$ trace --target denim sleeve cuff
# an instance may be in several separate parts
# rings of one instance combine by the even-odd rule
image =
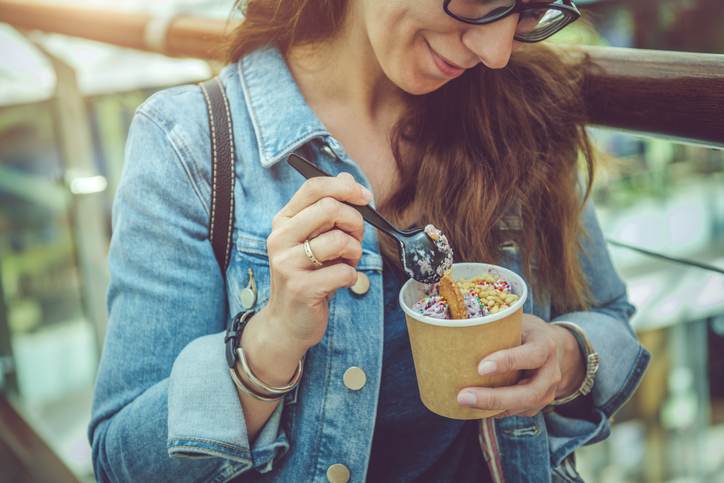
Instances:
[[[560,465],[562,461],[579,447],[601,441],[609,436],[611,429],[609,420],[601,410],[593,407],[585,419],[573,418],[555,411],[545,414],[546,427],[548,434],[551,459],[551,464],[554,468]]]
[[[610,433],[610,419],[631,397],[638,386],[649,363],[651,355],[638,341],[627,323],[609,315],[593,311],[570,312],[557,317],[552,321],[568,321],[576,324],[585,332],[595,350],[600,356],[600,364],[591,393],[584,398],[580,397],[569,404],[579,406],[573,411],[567,411],[566,405],[558,407],[553,411],[545,415],[553,467],[557,466],[578,447],[600,441],[608,437]]]
[[[602,313],[591,311],[582,311],[563,314],[552,321],[567,321],[577,324],[585,333],[600,356],[600,364],[591,393],[594,406],[602,410],[606,416],[610,417],[623,406],[633,394],[638,386],[648,365],[651,355],[638,341],[626,322]]]
[[[238,462],[244,471],[253,468],[263,474],[272,470],[275,459],[284,455],[290,449],[287,436],[281,426],[281,419],[284,403],[280,403],[258,434],[253,444],[249,443],[248,433],[238,394],[231,378],[224,354],[224,332],[201,337],[188,344],[178,356],[171,371],[168,395],[168,452],[170,456],[195,458],[218,457]]]

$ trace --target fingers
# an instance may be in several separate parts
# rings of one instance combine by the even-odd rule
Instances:
[[[280,237],[285,244],[295,244],[300,243],[307,239],[311,239],[320,234],[334,228],[338,228],[348,233],[358,240],[362,241],[364,234],[364,220],[362,216],[356,209],[333,198],[325,197],[304,209],[278,228],[276,235]]]
[[[334,177],[317,177],[308,179],[285,206],[279,211],[272,226],[277,222],[292,218],[304,209],[322,199],[328,197],[358,205],[365,205],[371,201],[373,195],[364,187],[355,181],[352,175],[348,173],[341,173]]]
[[[509,349],[502,350],[485,357],[478,366],[478,373],[481,375],[487,375],[503,373],[518,370],[530,370],[540,368],[557,349],[553,340],[547,337],[540,337],[530,336],[522,345]]]
[[[461,405],[480,409],[493,410],[505,410],[508,415],[519,414],[534,414],[554,400],[556,388],[561,379],[560,371],[554,357],[550,357],[532,378],[518,385],[494,388],[481,387],[465,388],[458,395],[458,401]]]
[[[310,240],[310,246],[317,259],[322,262],[327,262],[340,259],[351,266],[356,267],[362,255],[362,248],[359,240],[341,230],[335,229],[321,234],[317,237]],[[304,253],[303,246],[299,244],[297,250],[299,254],[296,259],[301,260],[304,266],[309,266],[309,261]]]
[[[286,288],[288,294],[293,300],[304,301],[317,301],[322,300],[336,290],[343,287],[350,287],[354,285],[357,279],[357,273],[354,267],[344,263],[338,263],[308,272],[304,277],[295,277],[287,281]]]

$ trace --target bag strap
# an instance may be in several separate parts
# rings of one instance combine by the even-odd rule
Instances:
[[[217,77],[199,84],[204,95],[208,113],[209,128],[211,137],[211,205],[209,229],[209,237],[214,253],[223,275],[228,267],[234,211],[234,166],[235,160],[234,141],[230,109],[223,85]]]

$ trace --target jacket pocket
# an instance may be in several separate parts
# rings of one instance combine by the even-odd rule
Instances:
[[[241,310],[259,310],[266,305],[269,299],[270,277],[269,259],[266,248],[266,239],[258,236],[237,231],[235,235],[232,256],[232,261],[227,272],[227,285],[229,289],[229,303],[232,315]],[[254,279],[256,291],[255,301],[251,307],[244,307],[242,300],[242,292],[249,284],[251,275]]]

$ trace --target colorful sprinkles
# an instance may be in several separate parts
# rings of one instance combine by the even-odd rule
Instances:
[[[518,295],[514,294],[510,283],[495,274],[485,274],[485,275],[457,281],[456,285],[463,295],[469,318],[480,317],[496,313],[508,308],[518,300]],[[447,301],[439,293],[438,284],[432,284],[426,288],[426,295],[413,306],[413,310],[425,316],[441,319],[450,319],[450,313]]]

